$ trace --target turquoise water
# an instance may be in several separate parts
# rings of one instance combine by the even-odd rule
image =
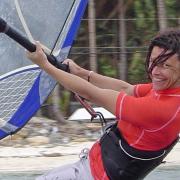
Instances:
[[[12,172],[14,173],[10,172],[2,172],[4,173],[0,173],[0,180],[34,180],[36,176],[40,175],[40,173],[36,172]]]
[[[145,178],[145,180],[179,180],[180,178],[180,166],[169,166],[164,167],[160,167],[158,168]],[[7,172],[1,172],[0,175],[0,180],[34,180],[36,176],[40,175],[42,173],[40,172]]]
[[[145,180],[180,180],[180,166],[166,166],[164,167],[160,167],[155,170],[146,177]]]

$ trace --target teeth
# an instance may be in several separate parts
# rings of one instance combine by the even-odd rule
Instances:
[[[155,82],[159,82],[164,80],[162,79],[161,79],[153,78],[154,83]]]

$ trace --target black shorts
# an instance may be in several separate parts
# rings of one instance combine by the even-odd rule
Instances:
[[[110,180],[141,180],[150,173],[153,169],[159,165],[177,142],[177,138],[170,146],[164,150],[156,151],[141,151],[129,146],[128,144],[123,138],[113,131],[110,131],[104,135],[101,139],[100,141],[101,147],[102,158],[105,170]]]

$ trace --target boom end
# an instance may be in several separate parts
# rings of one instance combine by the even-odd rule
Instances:
[[[7,25],[6,21],[4,19],[0,18],[0,33],[4,33],[6,31]]]

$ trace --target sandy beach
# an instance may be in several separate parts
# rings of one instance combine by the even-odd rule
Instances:
[[[22,130],[11,138],[7,138],[3,141],[1,141],[0,148],[0,180],[33,180],[36,176],[45,172],[51,169],[59,166],[77,161],[80,153],[83,148],[90,148],[95,141],[100,135],[100,127],[96,124],[80,123],[72,122],[63,126],[62,125],[58,128],[55,121],[50,120],[38,119],[33,118],[31,122],[25,126]],[[180,166],[180,141],[174,148],[170,154],[165,159],[166,163],[161,164],[158,168],[149,175],[145,180],[178,180],[180,176],[179,170]],[[49,127],[54,127],[52,132],[52,128],[48,130]]]
[[[0,150],[0,172],[4,172],[4,171],[8,172],[17,171],[44,171],[65,164],[73,162],[78,160],[78,156],[82,149],[85,148],[90,148],[93,143],[93,142],[83,142],[79,143],[73,143],[67,144],[63,146],[49,147],[42,147],[44,146],[36,147],[25,147],[21,148],[9,147],[1,147]]]
[[[55,167],[57,167],[65,164],[74,162],[78,160],[78,156],[82,149],[86,147],[87,148],[92,147],[90,146],[94,143],[92,142],[83,142],[79,143],[77,142],[73,142],[75,143],[70,143],[63,146],[49,147],[45,147],[41,146],[37,147],[25,147],[21,148],[9,147],[1,147],[0,150],[0,173],[6,174],[16,172],[22,172],[20,173],[27,172],[38,172],[42,173]],[[147,177],[146,180],[155,180],[161,177],[160,174],[161,174],[163,178],[163,173],[168,173],[169,176],[172,176],[174,172],[171,172],[173,168],[180,165],[180,143],[178,143],[174,148],[170,154],[165,159],[166,163],[162,164],[158,169]],[[168,179],[166,180],[170,180],[167,175],[163,180]],[[178,179],[175,176],[174,180]],[[156,176],[156,178],[153,177]],[[159,174],[158,176],[156,175]]]

